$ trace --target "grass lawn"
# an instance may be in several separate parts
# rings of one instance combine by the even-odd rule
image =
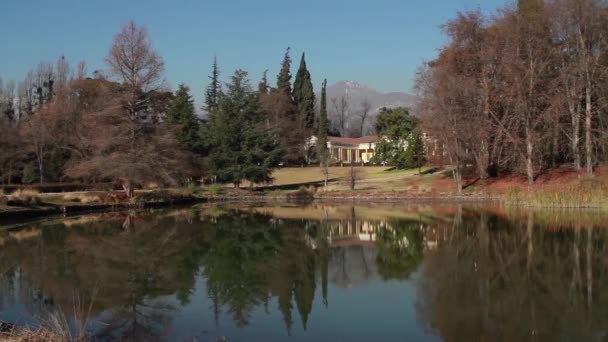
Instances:
[[[320,167],[308,167],[304,168],[285,168],[274,171],[273,176],[275,180],[273,184],[277,185],[296,184],[319,181],[323,181],[324,176]],[[369,180],[394,177],[407,176],[411,176],[418,173],[418,169],[412,169],[400,170],[382,166],[372,166],[368,167],[355,167],[357,173],[361,175],[361,180]],[[329,167],[329,179],[335,179],[344,178],[348,176],[350,172],[350,167],[347,166],[343,167]],[[422,171],[428,170],[428,167],[423,167]]]
[[[415,176],[419,170],[415,169],[399,170],[381,166],[371,166],[369,167],[354,167],[357,173],[359,178],[357,182],[356,190],[403,191],[410,189],[412,185],[420,182],[425,183],[429,181],[424,177]],[[324,180],[324,176],[320,167],[313,167],[299,168],[285,168],[276,170],[273,174],[275,180],[272,185],[286,185],[316,182],[320,182]],[[347,166],[343,167],[329,167],[329,179],[338,180],[339,184],[332,184],[325,190],[332,191],[340,191],[349,190],[348,186],[344,180],[350,175],[350,167]],[[428,170],[425,166],[422,171]]]

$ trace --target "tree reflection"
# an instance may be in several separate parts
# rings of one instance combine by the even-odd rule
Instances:
[[[422,268],[423,276],[420,280],[419,315],[427,327],[447,340],[596,340],[605,338],[608,321],[608,294],[599,290],[608,287],[606,248],[606,231],[589,226],[574,225],[571,229],[550,229],[536,224],[538,220],[533,212],[525,214],[515,221],[509,221],[484,213],[479,214],[465,213],[462,219],[455,217],[453,226],[448,223],[434,226],[438,231],[438,248],[425,256]]]
[[[423,257],[424,245],[423,247],[424,233],[421,223],[413,221],[392,221],[390,225],[391,229],[380,229],[378,233],[377,244],[378,251],[377,260],[378,268],[379,272],[385,280],[396,279],[407,279],[412,272],[416,270]]]
[[[239,327],[251,324],[255,309],[277,310],[282,316],[287,333],[291,333],[295,322],[304,329],[308,328],[316,298],[327,308],[330,283],[339,287],[367,284],[370,280],[407,278],[418,266],[424,249],[424,226],[414,220],[365,221],[358,217],[355,208],[347,208],[348,217],[341,220],[331,219],[326,215],[317,219],[286,219],[245,210],[216,210],[212,213],[196,210],[180,210],[157,214],[135,212],[67,219],[58,223],[45,223],[32,228],[32,233],[24,232],[24,238],[3,240],[5,244],[0,255],[0,264],[4,275],[0,281],[4,293],[10,294],[16,279],[25,273],[28,277],[19,281],[38,292],[51,309],[60,309],[70,316],[76,292],[80,298],[94,298],[91,313],[95,321],[95,337],[111,340],[159,340],[164,338],[179,307],[192,303],[197,281],[205,281],[209,306],[217,325],[224,319],[229,319]],[[0,295],[2,305],[7,299]]]

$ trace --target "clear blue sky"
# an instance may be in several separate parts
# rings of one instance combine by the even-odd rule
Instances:
[[[89,71],[106,68],[103,61],[115,33],[127,22],[132,19],[148,28],[154,46],[165,59],[167,79],[172,88],[183,82],[189,85],[199,101],[206,83],[213,57],[217,54],[224,78],[238,67],[249,71],[252,82],[257,83],[264,69],[269,69],[270,80],[274,83],[285,48],[291,46],[294,75],[301,53],[305,51],[316,89],[324,77],[331,83],[340,80],[355,80],[383,91],[410,91],[415,71],[422,61],[433,58],[445,39],[438,26],[454,16],[457,10],[470,10],[479,7],[487,14],[510,0],[310,0],[306,1],[276,0],[218,0],[214,1],[158,0],[137,1],[133,0],[24,0],[3,2],[0,24],[0,76],[18,81],[40,61],[54,61],[63,52],[73,66],[83,59],[87,62]]]

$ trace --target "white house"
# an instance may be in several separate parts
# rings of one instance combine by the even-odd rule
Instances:
[[[351,138],[333,137],[329,136],[327,139],[327,148],[331,158],[334,162],[357,163],[369,163],[374,155],[375,151],[376,145],[379,140],[378,136],[369,136],[358,138]],[[309,139],[308,146],[314,146],[318,139],[314,136]]]

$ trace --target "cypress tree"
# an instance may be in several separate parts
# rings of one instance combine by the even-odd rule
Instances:
[[[315,96],[310,74],[307,68],[305,59],[305,55],[303,52],[301,59],[299,68],[294,82],[293,97],[302,127],[307,130],[312,130],[314,126],[315,113],[314,108]]]
[[[268,69],[266,69],[263,74],[262,80],[259,83],[258,87],[258,91],[260,94],[261,95],[268,94],[270,90],[270,86],[268,82],[267,73],[268,73]]]
[[[291,65],[290,48],[288,47],[285,53],[284,58],[282,62],[281,69],[277,77],[277,89],[282,93],[291,99],[292,99],[291,78],[291,71],[290,73]]]
[[[326,92],[327,84],[327,80],[325,79],[322,84],[320,104],[320,109],[317,128],[317,152],[319,159],[323,161],[326,157],[327,149],[327,123],[327,97]]]
[[[199,120],[197,117],[195,112],[194,101],[189,92],[190,91],[189,87],[184,84],[180,84],[173,99],[169,105],[167,113],[167,119],[169,123],[182,125],[182,128],[177,137],[179,141],[190,149],[195,150],[199,144],[199,140],[198,136],[200,128]]]
[[[217,109],[219,98],[222,92],[221,85],[219,78],[220,74],[217,58],[215,56],[212,68],[212,73],[209,77],[211,81],[206,90],[205,97],[205,103],[206,105],[203,109],[210,113],[216,109]]]

